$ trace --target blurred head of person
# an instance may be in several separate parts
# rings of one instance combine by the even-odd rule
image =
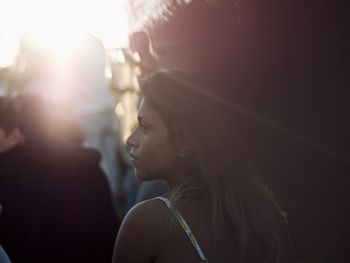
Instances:
[[[20,143],[45,143],[52,137],[50,133],[50,114],[48,105],[38,96],[27,93],[19,93],[17,94],[11,95],[1,99],[1,108],[0,126],[4,132],[4,137],[9,144],[14,146]]]
[[[144,32],[143,31],[139,31],[134,33],[129,37],[130,47],[130,48],[132,51],[142,53],[149,52],[150,48],[150,44],[148,35]]]
[[[0,98],[0,153],[5,152],[24,142],[25,140],[24,131],[23,133],[22,117],[20,107],[16,101],[10,98]]]

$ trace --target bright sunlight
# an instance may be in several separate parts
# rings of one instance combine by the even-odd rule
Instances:
[[[34,43],[40,47],[48,49],[59,54],[68,52],[83,45],[82,40],[83,33],[89,33],[101,40],[105,47],[110,49],[117,48],[126,47],[128,40],[128,20],[125,9],[125,0],[29,0],[0,0],[0,67],[4,67],[12,64],[18,50],[19,41],[23,35],[29,36]]]

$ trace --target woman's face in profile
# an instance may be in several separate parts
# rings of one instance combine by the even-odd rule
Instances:
[[[131,154],[132,160],[135,166],[137,177],[141,180],[163,179],[169,182],[175,179],[171,177],[175,172],[178,165],[178,160],[176,150],[172,142],[168,128],[161,116],[157,111],[148,104],[147,99],[142,99],[138,111],[138,126],[129,137],[127,140],[127,144],[131,147]]]

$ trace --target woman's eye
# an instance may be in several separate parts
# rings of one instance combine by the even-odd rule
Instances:
[[[144,124],[140,123],[139,122],[139,126],[144,130],[147,130],[148,129]]]

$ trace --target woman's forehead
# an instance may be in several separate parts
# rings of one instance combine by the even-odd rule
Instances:
[[[158,111],[154,109],[155,108],[151,106],[146,98],[142,98],[139,105],[138,110],[138,118],[143,118],[145,119],[159,122],[163,122],[162,118]]]

